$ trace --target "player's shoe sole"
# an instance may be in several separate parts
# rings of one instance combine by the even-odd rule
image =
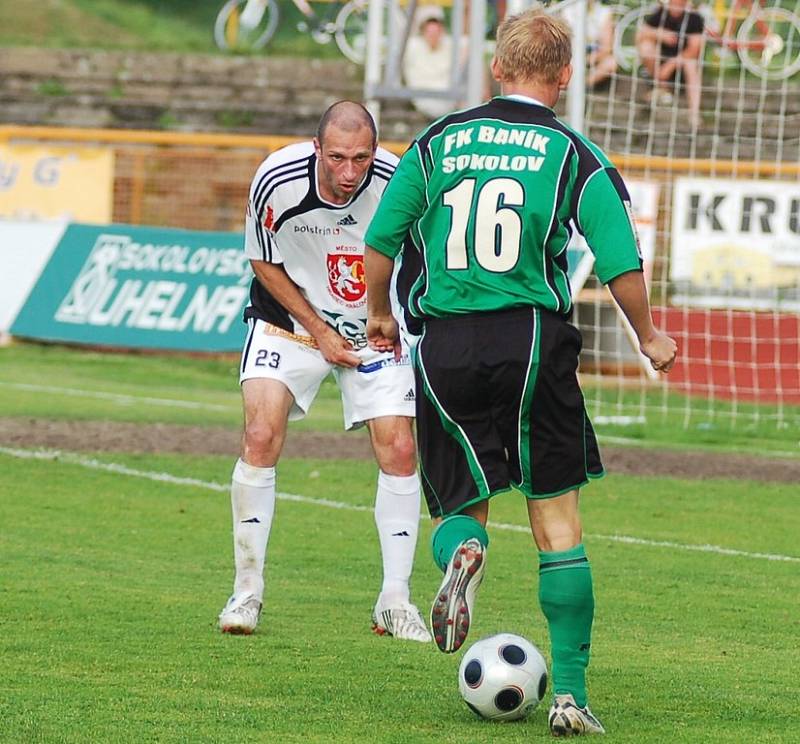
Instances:
[[[551,733],[557,737],[593,734],[605,734],[605,729],[599,721],[591,712],[588,706],[582,708],[578,707],[572,695],[556,695],[554,702],[549,711],[548,720]]]
[[[456,652],[463,644],[469,631],[475,594],[482,580],[485,564],[486,549],[477,539],[471,538],[459,544],[447,566],[444,578],[432,606],[431,615],[431,626],[437,647],[444,653]]]

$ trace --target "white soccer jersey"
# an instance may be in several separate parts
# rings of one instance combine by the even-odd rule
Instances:
[[[366,346],[366,289],[363,263],[364,235],[398,159],[391,153],[379,147],[373,164],[368,171],[364,181],[347,204],[337,205],[324,201],[319,195],[316,156],[312,141],[287,146],[270,155],[258,169],[251,186],[246,218],[245,251],[248,258],[282,265],[309,303],[321,317],[357,348]],[[300,335],[309,334],[269,293],[254,277],[245,317],[258,318]]]

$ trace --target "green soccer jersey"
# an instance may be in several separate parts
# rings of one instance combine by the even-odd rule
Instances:
[[[399,289],[410,314],[419,319],[533,306],[567,315],[572,304],[567,268],[567,247],[575,227],[583,234],[595,257],[595,272],[604,284],[626,271],[641,269],[641,259],[627,191],[616,169],[597,146],[562,123],[548,107],[512,97],[498,97],[483,105],[443,117],[418,136],[400,161],[366,233],[366,244],[392,258],[403,251]]]

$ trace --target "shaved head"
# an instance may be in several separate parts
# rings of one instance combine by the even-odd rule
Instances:
[[[367,109],[361,104],[353,101],[343,100],[335,103],[326,110],[319,123],[317,133],[317,139],[320,144],[324,144],[326,131],[331,125],[345,132],[354,133],[364,127],[368,128],[371,133],[373,145],[377,144],[377,132],[373,118]]]
[[[377,147],[376,127],[372,117],[364,106],[359,103],[345,100],[333,104],[322,116],[314,142],[316,157],[319,194],[324,200],[337,204],[345,204],[350,200],[364,181],[373,162]]]

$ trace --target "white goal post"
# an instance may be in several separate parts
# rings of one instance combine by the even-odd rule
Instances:
[[[711,436],[734,427],[758,437],[786,437],[796,448],[800,439],[800,0],[718,0],[690,9],[703,19],[700,53],[693,63],[699,72],[699,102],[694,112],[690,77],[682,66],[670,80],[654,81],[660,67],[648,68],[640,44],[659,7],[658,0],[567,0],[547,6],[547,12],[561,13],[573,25],[575,71],[571,86],[558,108],[558,114],[604,149],[629,185],[641,239],[650,298],[656,322],[679,342],[679,360],[670,376],[655,375],[644,365],[629,330],[606,291],[581,261],[580,244],[574,246],[575,321],[585,338],[580,371],[590,411],[598,423],[620,428],[630,435],[656,418]],[[380,20],[385,0],[372,0],[365,91],[376,105],[387,92]],[[473,17],[469,25],[471,49],[476,50],[469,77],[486,62],[480,17],[486,0],[472,0]],[[615,63],[608,77],[589,88],[593,67],[601,55],[610,53]],[[597,31],[602,20],[610,18],[613,32],[610,44]],[[461,16],[465,0],[453,0],[453,13]],[[526,0],[509,2],[514,11],[530,5]],[[454,85],[453,100],[465,93]],[[469,100],[474,102],[477,88],[471,88]]]
[[[644,373],[606,292],[591,275],[577,296],[575,319],[585,338],[582,373],[589,406],[597,421],[637,427],[660,417],[710,437],[734,427],[760,436],[786,438],[788,448],[797,448],[800,428],[800,116],[800,2],[793,0],[718,1],[698,9],[705,24],[700,59],[700,127],[692,126],[687,81],[682,73],[659,86],[643,64],[636,32],[655,12],[658,3],[631,0],[624,6],[614,2],[616,71],[596,88],[584,88],[584,132],[608,153],[630,187],[645,255],[651,301],[658,324],[678,340],[680,357],[676,369],[659,384]]]

